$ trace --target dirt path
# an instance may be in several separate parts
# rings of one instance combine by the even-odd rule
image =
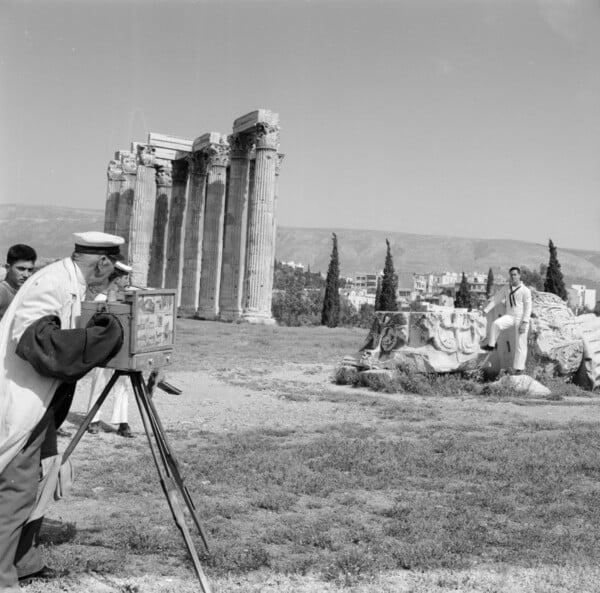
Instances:
[[[332,381],[333,368],[325,365],[290,364],[250,378],[247,385],[243,385],[245,374],[229,371],[229,381],[207,372],[176,372],[168,374],[168,380],[182,390],[181,395],[175,396],[156,390],[155,402],[165,428],[175,428],[179,426],[191,426],[212,432],[243,430],[267,426],[287,428],[304,425],[344,421],[360,423],[370,415],[359,407],[319,400],[318,396],[325,393],[373,396],[434,406],[436,410],[451,417],[468,411],[471,421],[482,413],[488,420],[491,415],[503,420],[508,418],[556,422],[560,424],[572,422],[600,422],[600,397],[572,398],[560,401],[529,400],[497,401],[475,397],[453,398],[437,398],[398,394],[377,394],[369,390],[335,385]],[[79,383],[69,419],[72,429],[87,411],[89,380],[85,378]],[[140,432],[142,427],[133,399],[130,398],[130,422],[134,430]],[[112,409],[111,396],[103,407],[102,421],[109,422]],[[297,399],[288,396],[291,386]]]
[[[372,422],[372,412],[364,406],[349,404],[343,400],[343,395],[387,398],[433,408],[440,420],[469,424],[536,422],[549,422],[561,425],[573,422],[600,422],[600,397],[582,398],[553,402],[527,400],[495,401],[472,397],[441,398],[406,395],[375,394],[369,390],[334,385],[331,380],[333,368],[318,364],[287,364],[255,374],[230,368],[222,377],[215,372],[173,372],[168,374],[168,380],[183,391],[179,396],[156,392],[155,401],[165,428],[169,431],[184,428],[196,428],[215,433],[265,428],[295,428],[343,422],[360,423]],[[426,573],[403,572],[383,575],[366,583],[345,589],[309,577],[274,575],[270,573],[251,573],[246,577],[211,579],[212,593],[314,593],[322,591],[385,592],[470,592],[496,591],[500,593],[534,591],[542,593],[560,591],[600,591],[600,574],[578,573],[571,568],[543,567],[530,570],[520,569],[498,571],[497,567],[483,567],[465,572],[433,571]],[[168,576],[136,577],[121,579],[91,574],[81,575],[75,583],[63,578],[60,584],[32,585],[23,589],[31,593],[70,591],[141,593],[199,591],[198,585],[190,571],[188,577]],[[78,455],[97,455],[99,451],[124,446],[127,442],[116,435],[108,424],[104,426],[108,431],[95,436],[85,434]],[[86,524],[86,500],[79,499],[53,505],[48,515],[50,519]],[[86,412],[90,381],[84,378],[79,384],[66,428],[74,431]],[[142,438],[142,426],[132,398],[130,398],[130,423],[138,438]],[[113,403],[109,400],[104,408],[103,421],[109,421]],[[328,401],[324,394],[334,396]]]

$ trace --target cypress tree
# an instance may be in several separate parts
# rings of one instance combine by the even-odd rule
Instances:
[[[375,300],[374,311],[378,311],[382,310],[380,304],[381,306],[381,286],[382,286],[381,282],[382,278],[379,276],[377,276],[376,283],[376,289]]]
[[[381,292],[379,302],[379,310],[384,311],[397,311],[397,303],[396,299],[397,285],[397,279],[394,268],[389,241],[386,238],[386,246],[387,248],[385,261],[384,265],[383,276],[381,283]]]
[[[494,278],[492,269],[490,266],[488,273],[486,285],[486,298],[490,298],[493,287],[494,282]]]
[[[321,319],[321,324],[330,327],[337,327],[339,322],[340,305],[339,288],[339,265],[337,237],[334,232],[332,238],[333,244],[329,266],[326,279],[325,291]]]
[[[567,301],[567,292],[565,286],[560,264],[557,257],[557,250],[551,239],[549,241],[549,254],[550,252],[549,263],[546,272],[546,278],[544,284],[544,291],[552,293],[558,296],[563,300]]]
[[[457,291],[455,302],[455,308],[471,308],[471,296],[469,286],[464,272],[463,271],[458,293]]]

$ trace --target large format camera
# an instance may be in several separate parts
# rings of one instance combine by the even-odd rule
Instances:
[[[109,312],[118,318],[124,330],[123,345],[117,354],[103,365],[107,368],[136,371],[152,371],[171,364],[172,354],[175,340],[176,302],[176,290],[163,289],[159,290],[128,290],[118,295],[117,300],[103,301],[83,301],[81,307],[81,327],[85,327],[90,319],[98,312]]]

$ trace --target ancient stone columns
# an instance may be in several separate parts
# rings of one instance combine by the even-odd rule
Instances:
[[[242,302],[244,281],[248,211],[248,201],[250,170],[250,156],[254,146],[255,135],[251,132],[238,132],[229,137],[231,148],[231,163],[229,175],[229,188],[225,218],[223,252],[221,276],[220,309],[220,318],[226,321],[232,321],[240,318],[242,314]]]
[[[197,316],[206,319],[217,319],[219,312],[219,301],[222,255],[223,251],[224,213],[226,193],[226,169],[229,164],[229,145],[224,135],[214,133],[202,135],[194,144],[194,149],[203,152],[206,156],[206,163],[207,169],[204,226],[202,241],[202,257],[200,291]]]
[[[129,244],[129,257],[132,268],[130,279],[132,285],[143,287],[147,286],[148,273],[150,256],[150,247],[154,222],[154,214],[156,198],[156,184],[154,164],[154,157],[149,149],[141,146],[138,152],[138,163],[131,217]]]
[[[122,251],[127,254],[132,268],[131,281],[133,285],[146,286],[147,282],[154,215],[156,186],[153,154],[146,147],[138,146],[135,151],[120,151],[115,155],[115,159],[110,161],[108,171],[108,184],[104,230],[122,237],[126,240]]]
[[[166,263],[164,288],[173,288],[178,290],[179,306],[181,302],[181,292],[184,258],[185,215],[187,203],[187,197],[189,185],[188,180],[188,159],[182,159],[173,162],[172,185],[172,197],[167,226],[167,236]]]
[[[186,212],[184,244],[184,259],[182,277],[180,307],[185,314],[195,314],[198,309],[200,282],[202,247],[202,242],[204,226],[204,214],[206,181],[206,155],[201,152],[194,152],[190,161],[190,171],[188,200]]]
[[[109,164],[107,195],[105,209],[105,230],[121,236],[126,240],[125,251],[132,266],[132,285],[173,288],[178,289],[180,313],[189,316],[230,321],[241,320],[253,323],[274,323],[271,313],[275,233],[275,206],[279,168],[283,155],[279,154],[279,119],[277,114],[267,110],[257,110],[235,120],[230,137],[212,131],[192,140],[150,133],[147,144],[132,143],[132,151],[120,151]]]
[[[279,147],[279,132],[278,119],[274,118],[256,122],[255,126],[256,142],[256,151],[252,189],[249,197],[248,220],[248,232],[247,236],[243,320],[256,323],[275,323],[271,313],[272,291],[272,276],[275,242],[274,205],[275,198],[277,151]]]
[[[121,161],[115,159],[109,161],[107,175],[108,179],[107,196],[105,208],[104,232],[115,235],[118,216],[118,210],[121,184],[123,180],[123,170]]]
[[[150,254],[150,259],[148,275],[148,285],[155,287],[163,287],[165,284],[165,279],[167,258],[168,236],[168,226],[169,212],[171,207],[172,181],[172,166],[170,161],[163,161],[157,164],[156,184],[157,188],[156,202],[154,214],[154,221]]]
[[[122,179],[119,191],[117,213],[117,217],[115,227],[115,234],[124,238],[125,244],[123,247],[123,253],[128,253],[129,245],[131,217],[136,179],[137,169],[137,159],[135,153],[128,151],[119,151],[117,154],[121,163],[122,175]]]

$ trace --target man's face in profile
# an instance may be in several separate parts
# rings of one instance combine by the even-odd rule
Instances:
[[[107,287],[109,277],[113,274],[115,267],[116,260],[110,257],[104,255],[99,257],[94,268],[94,276],[88,279],[88,285],[93,287],[102,289],[102,287]]]

